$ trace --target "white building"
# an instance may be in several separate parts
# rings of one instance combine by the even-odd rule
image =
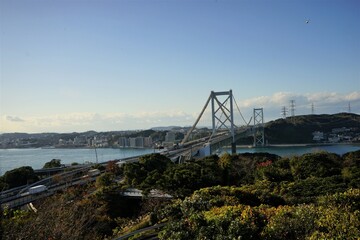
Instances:
[[[120,137],[118,140],[118,145],[121,147],[129,147],[130,143],[129,145],[129,139],[125,137]]]
[[[144,147],[152,147],[153,145],[152,138],[150,137],[145,137],[144,140]]]
[[[129,147],[135,148],[136,146],[136,138],[129,138]]]
[[[324,133],[319,131],[316,131],[312,133],[313,135],[313,140],[316,141],[320,141],[324,140]]]

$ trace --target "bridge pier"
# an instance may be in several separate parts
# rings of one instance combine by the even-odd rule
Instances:
[[[236,144],[237,143],[233,142],[231,144],[231,152],[232,154],[236,154]]]

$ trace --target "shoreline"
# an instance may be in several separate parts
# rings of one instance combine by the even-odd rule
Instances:
[[[62,149],[96,149],[93,147],[19,147],[17,148],[14,147],[10,148],[0,148],[0,150],[4,150],[21,149],[43,149],[47,150]],[[102,149],[136,149],[134,150],[143,149],[153,149],[155,148],[145,147],[109,147],[98,147],[96,148],[97,150]],[[155,150],[157,150],[156,147]]]
[[[290,144],[270,144],[263,146],[259,146],[255,147],[252,145],[236,145],[236,148],[242,149],[259,148],[279,148],[284,147],[282,148],[291,147],[305,147],[326,146],[349,145],[356,146],[360,146],[360,142],[352,143],[354,142],[343,142],[339,143],[310,143],[294,144],[296,143]],[[13,148],[15,147],[9,148],[0,148],[0,150],[22,149],[95,149],[94,147],[81,146],[75,147],[77,146],[68,146],[70,147],[62,146],[63,147],[57,146],[45,146],[41,147],[21,147]],[[160,149],[149,147],[97,147],[96,149],[129,149],[127,150],[133,149],[137,150],[138,149],[149,149],[162,150]],[[231,149],[230,145],[222,147],[226,149]]]
[[[256,148],[279,148],[284,147],[282,148],[291,147],[307,147],[326,146],[334,146],[345,145],[360,146],[360,143],[354,143],[348,142],[350,143],[313,143],[295,144],[270,144],[263,146],[257,146]],[[251,148],[255,148],[253,145],[236,145],[236,148],[244,149]],[[224,147],[227,148],[231,148],[230,146],[228,147]]]

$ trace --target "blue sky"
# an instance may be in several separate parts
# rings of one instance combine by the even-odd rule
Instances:
[[[192,125],[211,91],[227,91],[231,88],[243,114],[249,119],[254,108],[264,107],[265,121],[279,118],[282,106],[289,106],[290,98],[296,101],[296,114],[310,114],[313,102],[316,114],[348,111],[349,102],[353,113],[360,113],[360,1],[307,0],[241,1],[215,0],[190,1],[170,0],[166,1],[64,0],[0,0],[1,44],[0,81],[0,132],[47,132],[51,131],[64,132],[94,130],[101,131],[135,129],[145,129],[156,126],[179,125]],[[202,120],[202,125],[209,125],[210,116],[208,112]]]

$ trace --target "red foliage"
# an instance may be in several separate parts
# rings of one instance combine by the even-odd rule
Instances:
[[[267,160],[267,161],[259,163],[257,165],[258,168],[265,167],[266,167],[272,164],[272,161],[271,160]]]

